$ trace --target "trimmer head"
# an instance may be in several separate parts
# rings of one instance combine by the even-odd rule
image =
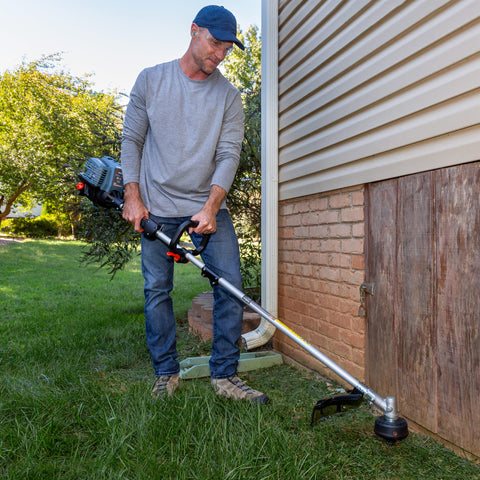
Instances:
[[[387,416],[383,415],[376,418],[375,422],[374,433],[386,440],[395,442],[403,439],[408,436],[408,425],[406,420],[400,417],[393,420],[389,419]]]
[[[364,399],[363,393],[359,390],[355,388],[345,394],[329,397],[319,400],[313,409],[311,419],[312,427],[316,421],[334,414],[343,412],[360,407]],[[384,439],[393,442],[401,440],[408,436],[408,425],[406,420],[396,415],[392,418],[385,414],[376,418],[374,430],[375,434]],[[389,406],[391,406],[395,409],[394,403],[389,403],[394,401],[393,397],[388,397]]]

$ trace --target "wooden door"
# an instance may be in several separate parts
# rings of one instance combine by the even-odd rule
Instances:
[[[367,282],[374,285],[374,296],[367,296],[367,383],[382,396],[395,395],[402,415],[464,449],[480,457],[480,265],[480,162],[468,164],[413,175],[368,185],[366,193],[366,258]]]

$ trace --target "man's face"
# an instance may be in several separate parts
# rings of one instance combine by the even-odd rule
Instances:
[[[210,33],[207,28],[199,28],[197,31],[197,37],[193,44],[192,54],[195,62],[202,72],[209,76],[230,52],[233,47],[233,42],[228,42],[220,41],[214,38]]]

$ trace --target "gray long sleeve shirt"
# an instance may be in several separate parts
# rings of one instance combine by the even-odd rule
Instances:
[[[142,70],[132,90],[124,121],[121,159],[124,183],[135,182],[139,183],[142,200],[152,214],[165,217],[192,216],[200,210],[208,197],[211,185],[218,185],[228,192],[237,169],[244,132],[244,113],[240,94],[217,69],[204,81],[195,81],[186,76],[181,69],[177,60]],[[222,208],[227,208],[224,201]]]

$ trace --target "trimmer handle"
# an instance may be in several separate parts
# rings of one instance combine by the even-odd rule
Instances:
[[[198,226],[198,222],[193,220],[187,220],[178,227],[174,235],[170,240],[167,246],[172,253],[179,256],[180,258],[184,258],[186,253],[196,256],[203,252],[210,238],[210,234],[204,234],[200,244],[196,249],[190,250],[178,247],[181,237],[190,227],[194,228]],[[140,224],[145,237],[151,240],[155,240],[157,237],[157,232],[162,230],[162,226],[151,219],[143,218]],[[166,241],[162,238],[165,244],[168,240]]]
[[[191,227],[193,228],[197,227],[199,222],[191,219],[182,223],[178,228],[171,240],[169,247],[171,251],[175,253],[180,254],[185,253],[179,250],[177,246],[180,241],[181,236]],[[198,256],[204,250],[208,243],[210,238],[210,234],[204,234],[200,244],[196,249],[192,250],[185,250],[189,253],[195,256]]]

